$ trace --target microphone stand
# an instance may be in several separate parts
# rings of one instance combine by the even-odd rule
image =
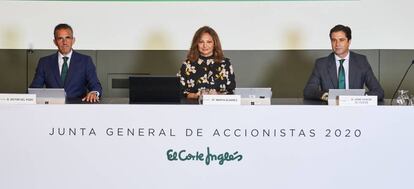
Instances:
[[[392,97],[390,104],[392,106],[393,104],[392,103],[394,99],[396,94],[400,88],[400,87],[406,76],[411,67],[414,63],[414,60],[413,60],[410,65],[407,69],[399,84]]]
[[[29,55],[34,53],[33,49],[29,48],[31,49],[27,49],[26,52],[26,93],[28,93],[28,89],[29,85],[28,80],[29,74],[28,76],[29,72]]]

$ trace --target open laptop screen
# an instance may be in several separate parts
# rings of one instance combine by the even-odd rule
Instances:
[[[271,88],[236,88],[234,93],[241,96],[241,98],[272,98],[272,93]]]
[[[144,75],[140,76],[129,77],[129,100],[130,104],[176,104],[180,102],[181,95],[180,93],[179,78],[176,76],[171,76]]]
[[[65,98],[65,92],[63,88],[28,88],[28,93],[31,94],[36,94],[37,98]]]
[[[339,96],[364,96],[365,94],[365,89],[329,89],[329,94],[328,98],[331,99],[335,99]]]
[[[36,103],[39,104],[65,104],[66,96],[66,94],[63,88],[28,88],[28,93],[31,94],[36,94]]]

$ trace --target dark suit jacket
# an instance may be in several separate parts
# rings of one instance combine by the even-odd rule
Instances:
[[[44,86],[47,88],[64,88],[66,93],[67,98],[81,98],[85,96],[89,91],[98,91],[102,96],[102,88],[100,83],[97,77],[96,69],[92,61],[91,57],[73,51],[69,66],[68,73],[64,84],[61,82],[58,63],[58,53],[43,57],[39,60],[34,78],[30,86],[32,88],[43,88]]]
[[[335,58],[334,53],[331,53],[329,56],[317,59],[312,73],[304,89],[304,99],[320,99],[323,94],[331,89],[338,89],[338,78],[337,74]],[[376,78],[365,56],[350,51],[349,62],[349,89],[363,89],[365,84],[369,91],[366,93],[369,95],[378,95],[378,100],[382,100],[384,97],[384,92],[382,88]]]

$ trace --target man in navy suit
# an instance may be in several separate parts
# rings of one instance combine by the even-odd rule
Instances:
[[[79,53],[73,50],[72,46],[75,42],[75,40],[71,26],[64,24],[58,24],[54,30],[54,43],[58,49],[57,53],[44,57],[39,60],[34,78],[30,86],[32,88],[41,88],[45,86],[47,88],[64,88],[66,93],[66,98],[80,98],[84,101],[91,102],[97,102],[102,94],[102,88],[97,76],[95,67],[92,61],[91,57]]]
[[[381,86],[377,80],[366,57],[363,55],[355,53],[349,50],[349,48],[351,41],[351,29],[347,26],[337,25],[330,30],[331,47],[333,51],[329,56],[317,59],[312,73],[304,89],[304,99],[318,99],[327,101],[329,89],[363,89],[365,85],[368,89],[367,95],[374,95],[378,96],[378,100],[382,100],[384,97],[384,92]]]

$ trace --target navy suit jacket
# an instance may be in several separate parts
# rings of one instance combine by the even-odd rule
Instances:
[[[43,57],[39,60],[34,78],[29,88],[43,88],[44,86],[47,88],[64,88],[66,93],[66,98],[82,98],[90,91],[98,91],[101,96],[102,94],[102,88],[100,83],[97,77],[95,65],[94,65],[90,56],[84,55],[73,51],[69,66],[68,72],[66,78],[65,83],[61,82],[58,63],[58,53]]]
[[[331,53],[329,56],[317,59],[312,73],[304,89],[304,99],[320,99],[324,93],[329,91],[329,89],[338,89],[338,78],[337,74],[335,58],[334,53]],[[366,93],[369,95],[378,95],[378,100],[382,100],[384,97],[384,92],[381,86],[377,80],[367,59],[364,55],[361,55],[350,51],[349,62],[349,89],[363,89],[365,84],[369,91]]]

